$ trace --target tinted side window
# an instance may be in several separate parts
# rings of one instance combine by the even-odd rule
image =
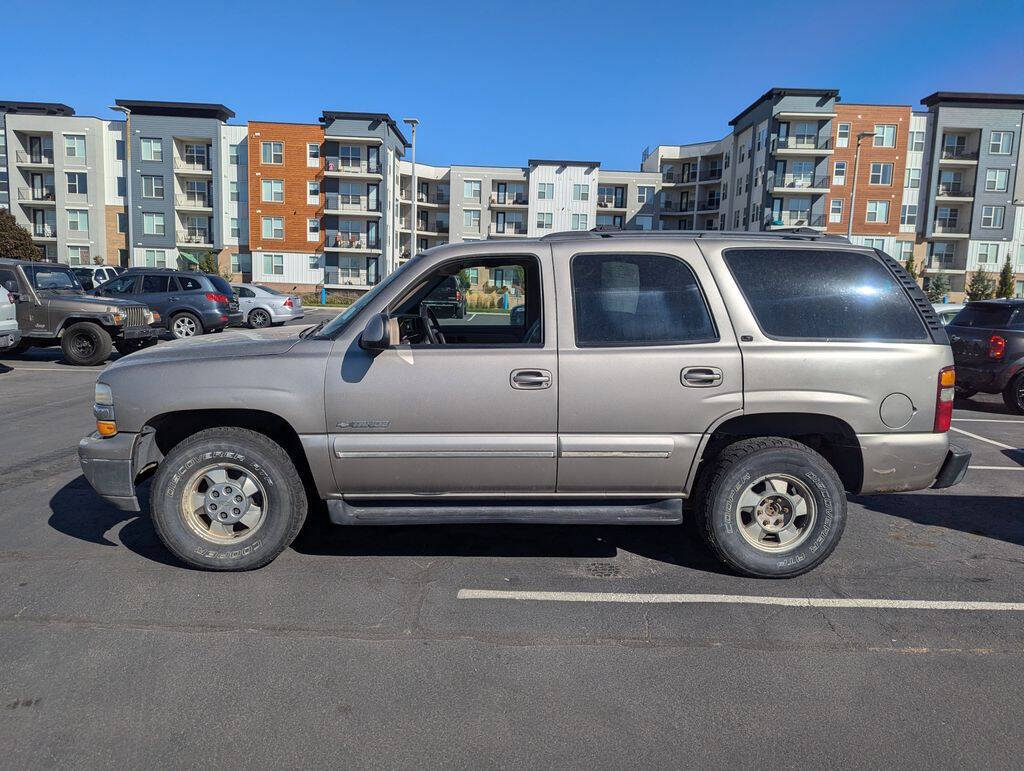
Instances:
[[[968,305],[960,311],[951,323],[957,326],[972,327],[1004,328],[1008,326],[1013,309],[1009,307],[1002,307],[993,305],[980,304],[976,305]]]
[[[771,337],[825,340],[928,340],[928,333],[914,305],[886,267],[874,255],[831,249],[781,249],[728,249],[724,254],[724,258],[747,300],[762,330]]]
[[[11,291],[20,291],[16,275],[12,270],[0,269],[0,286]]]
[[[178,276],[177,279],[182,291],[190,291],[203,289],[201,282],[195,278],[186,276]]]
[[[236,293],[239,297],[246,298],[253,298],[257,295],[250,289],[243,287],[233,287]]]
[[[120,277],[109,282],[102,287],[106,291],[117,293],[128,293],[132,292],[136,279],[135,275]]]
[[[164,293],[169,291],[169,281],[170,277],[165,275],[146,275],[143,279],[141,292],[146,293]]]
[[[690,268],[680,260],[663,255],[611,254],[583,254],[574,256],[571,263],[576,341],[577,346],[665,345],[717,340],[717,333],[698,282]]]

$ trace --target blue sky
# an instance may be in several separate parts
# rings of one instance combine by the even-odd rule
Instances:
[[[771,86],[839,87],[844,101],[913,104],[936,89],[1024,93],[1024,1],[975,2],[831,1],[578,2],[521,0],[462,2],[247,2],[6,0],[0,15],[5,29],[0,99],[66,102],[82,114],[117,117],[105,108],[116,98],[222,102],[234,110],[240,123],[250,119],[315,122],[323,109],[389,112],[394,118],[419,117],[417,159],[424,162],[523,165],[529,157],[599,160],[605,168],[637,168],[644,146],[719,138],[726,133],[728,120]]]

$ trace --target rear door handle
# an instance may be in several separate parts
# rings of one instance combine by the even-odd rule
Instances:
[[[716,367],[701,366],[685,367],[681,372],[681,382],[683,386],[690,387],[714,387],[722,384],[724,378],[721,369]]]
[[[524,390],[537,390],[549,388],[551,384],[551,376],[550,371],[534,369],[519,369],[514,370],[510,374],[510,383],[513,388]]]

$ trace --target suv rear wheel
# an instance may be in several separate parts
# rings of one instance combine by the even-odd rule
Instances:
[[[192,314],[187,312],[181,312],[172,317],[171,322],[170,330],[173,336],[178,339],[182,339],[203,334],[203,326],[199,318]]]
[[[778,437],[758,437],[737,442],[725,448],[708,471],[698,496],[697,517],[702,536],[719,559],[738,573],[754,577],[793,577],[809,571],[821,563],[837,545],[845,525],[847,502],[841,482],[832,466],[814,450],[796,441]]]
[[[112,340],[110,335],[102,326],[89,322],[78,322],[69,326],[64,332],[61,339],[61,348],[68,363],[79,366],[93,366],[106,361],[112,350]]]
[[[151,491],[151,516],[158,535],[169,550],[187,564],[204,569],[237,571],[258,568],[268,564],[292,542],[305,520],[308,503],[303,484],[288,454],[277,444],[262,434],[246,429],[227,427],[209,429],[196,433],[173,448],[159,467]]]
[[[1024,372],[1020,372],[1014,377],[1003,391],[1003,399],[1005,404],[1010,410],[1016,414],[1024,414]]]

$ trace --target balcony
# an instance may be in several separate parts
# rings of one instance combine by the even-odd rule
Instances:
[[[833,153],[832,141],[831,137],[823,137],[803,134],[805,135],[793,135],[774,138],[772,145],[773,153],[785,155],[829,155]]]
[[[528,202],[527,195],[519,193],[515,194],[509,193],[504,194],[496,193],[491,193],[490,200],[491,205],[501,207],[524,207],[528,206]]]
[[[179,246],[193,246],[213,248],[212,238],[209,231],[204,229],[188,228],[187,230],[176,230],[176,244]]]
[[[328,231],[325,240],[325,249],[336,251],[354,250],[375,251],[380,251],[380,244],[379,240],[369,241],[365,235],[366,234],[341,231],[337,232],[333,231]]]
[[[613,198],[603,198],[599,197],[597,203],[597,208],[601,209],[618,210],[625,210],[626,208],[625,201],[621,199],[617,201]]]
[[[722,174],[722,169],[705,169],[700,172],[699,181],[704,182],[721,180]]]
[[[830,176],[815,176],[807,174],[789,174],[777,175],[771,172],[766,183],[769,190],[828,193],[831,182]]]
[[[957,200],[969,201],[973,199],[973,189],[959,184],[940,184],[937,187],[935,195],[936,199]]]
[[[16,161],[18,165],[27,166],[53,167],[54,163],[54,158],[52,149],[45,149],[41,152],[30,152],[16,151]]]
[[[362,196],[333,193],[325,193],[325,214],[340,213],[377,217],[381,216],[379,200],[371,206],[366,196]]]
[[[207,196],[199,195],[180,195],[175,195],[175,207],[179,209],[198,210],[208,210],[212,209],[211,202]]]
[[[932,255],[927,258],[925,262],[925,269],[929,271],[944,272],[964,272],[966,269],[966,265],[959,265],[955,255],[942,256]]]
[[[192,175],[208,176],[212,175],[211,167],[208,159],[200,160],[189,160],[175,157],[173,161],[173,168],[176,173]]]
[[[417,205],[430,206],[446,206],[450,204],[450,196],[437,194],[426,195],[419,193],[416,197],[416,201]],[[403,189],[400,195],[401,203],[407,205],[411,204],[412,200],[408,189]]]
[[[372,177],[377,178],[382,176],[382,168],[379,162],[357,161],[335,157],[328,157],[325,162],[324,175],[336,177]]]
[[[970,232],[969,227],[969,223],[960,221],[960,218],[940,218],[936,217],[933,229],[934,234],[949,238],[969,238]]]
[[[525,223],[511,222],[503,223],[492,223],[489,230],[489,235],[498,236],[525,236],[527,233],[527,227]]]
[[[51,186],[43,186],[45,187],[18,188],[18,201],[32,201],[42,203],[55,203],[55,188]]]
[[[717,212],[719,209],[721,204],[720,200],[708,200],[699,202],[697,206],[697,211],[701,213],[710,212]]]
[[[49,240],[56,239],[56,230],[52,225],[46,224],[44,225],[33,225],[31,231],[32,239],[42,239]]]
[[[806,211],[783,211],[777,216],[770,216],[765,219],[765,227],[769,229],[780,228],[802,227],[821,228],[825,227],[824,215],[820,214],[816,214]]]
[[[951,163],[976,164],[978,159],[978,151],[975,149],[969,149],[964,146],[955,145],[949,146],[945,145],[941,148],[940,155],[940,163]]]
[[[695,209],[695,201],[689,201],[679,202],[671,201],[664,201],[661,208],[661,212],[665,214],[682,214],[693,213]]]

